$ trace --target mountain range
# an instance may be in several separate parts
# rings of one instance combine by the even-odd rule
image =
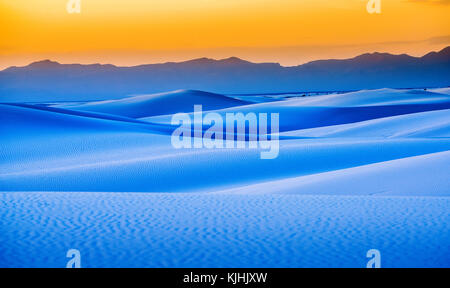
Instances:
[[[36,62],[24,67],[10,67],[0,72],[0,102],[68,101],[116,99],[134,95],[145,94],[182,89],[202,90],[225,94],[275,93],[283,92],[338,91],[384,88],[446,87],[450,85],[450,46],[440,51],[429,53],[422,57],[413,57],[405,54],[395,55],[384,53],[376,53],[364,54],[350,59],[313,61],[299,66],[285,67],[275,63],[253,63],[235,57],[219,60],[203,58],[177,63],[152,64],[127,67],[97,64],[86,65],[76,64],[62,64],[48,60]]]

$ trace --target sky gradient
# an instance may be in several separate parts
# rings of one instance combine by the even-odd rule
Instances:
[[[421,56],[429,51],[442,49],[450,44],[450,0],[425,1],[415,0],[382,0],[382,14],[370,14],[366,10],[366,0],[178,0],[81,0],[82,10],[80,14],[69,14],[66,10],[67,0],[0,0],[0,69],[15,65],[23,65],[42,59],[51,59],[66,63],[109,63],[126,66],[139,64],[186,60],[199,57],[222,58],[235,56],[256,62],[277,62],[287,66],[301,64],[315,59],[345,58],[368,52],[406,53],[416,56]]]

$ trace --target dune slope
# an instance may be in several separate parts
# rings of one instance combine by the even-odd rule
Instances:
[[[233,98],[223,95],[193,90],[178,90],[172,92],[156,94],[136,96],[117,100],[94,102],[78,105],[59,105],[58,107],[73,109],[73,110],[99,112],[135,118],[149,117],[149,116],[170,114],[182,112],[192,112],[194,105],[203,105],[204,109],[211,110],[243,105],[250,103],[246,101]]]

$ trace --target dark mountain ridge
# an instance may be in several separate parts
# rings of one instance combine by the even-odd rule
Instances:
[[[350,59],[313,61],[299,66],[285,67],[277,63],[254,63],[234,57],[220,60],[202,58],[176,63],[149,64],[129,67],[121,67],[109,64],[62,64],[48,60],[36,62],[24,67],[10,67],[0,72],[0,102],[95,100],[123,98],[130,95],[154,93],[182,89],[189,89],[209,91],[226,94],[249,93],[269,93],[291,91],[336,91],[365,89],[411,87],[441,87],[450,85],[450,46],[438,52],[431,52],[422,57],[413,57],[405,54],[395,55],[384,53],[367,53]]]

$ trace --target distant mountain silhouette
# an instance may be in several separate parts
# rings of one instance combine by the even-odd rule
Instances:
[[[320,60],[293,67],[284,67],[275,63],[252,63],[235,57],[219,60],[203,58],[177,63],[152,64],[129,67],[119,67],[112,65],[99,65],[61,64],[48,60],[33,63],[25,67],[10,67],[0,72],[0,102],[93,100],[122,98],[131,95],[170,91],[180,89],[191,89],[208,91],[226,94],[290,92],[297,91],[325,91],[371,89],[386,87],[394,88],[450,86],[450,46],[438,52],[432,52],[422,57],[414,57],[407,55],[395,55],[384,53],[363,54],[354,58],[342,60]]]

